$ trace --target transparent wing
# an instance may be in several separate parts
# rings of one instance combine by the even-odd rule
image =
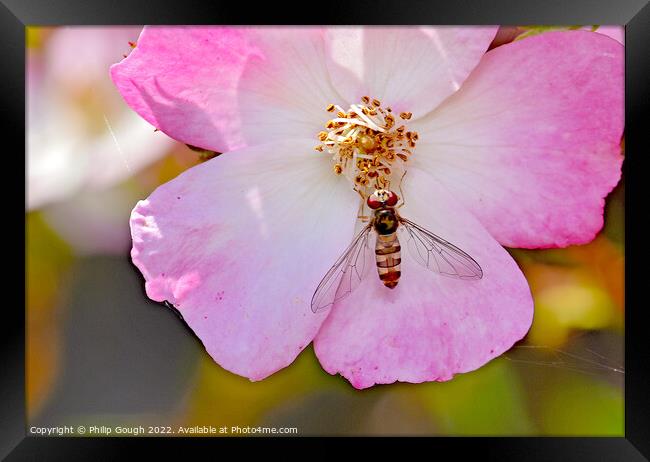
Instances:
[[[482,279],[483,272],[479,264],[468,254],[454,245],[411,221],[400,217],[400,223],[404,233],[408,236],[408,244],[409,252],[417,262],[426,268],[443,275],[463,279]]]
[[[369,223],[355,237],[350,245],[334,264],[324,277],[318,286],[312,298],[311,304],[311,308],[314,313],[327,309],[338,301],[351,293],[360,283],[363,278],[366,271],[371,265],[373,260],[368,243],[369,235],[372,227]]]

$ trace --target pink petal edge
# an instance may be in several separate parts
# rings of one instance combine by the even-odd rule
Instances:
[[[127,103],[146,120],[173,138],[188,144],[220,152],[292,138],[314,138],[328,118],[325,109],[327,105],[340,99],[331,85],[326,67],[322,31],[318,28],[269,28],[209,27],[145,27],[134,50],[127,58],[111,67],[111,77]]]
[[[604,199],[620,180],[622,159],[620,143],[624,124],[623,47],[607,36],[585,31],[545,33],[501,46],[490,51],[460,89],[425,119],[416,121],[412,126],[421,134],[413,164],[431,173],[466,207],[477,216],[492,235],[503,245],[528,248],[562,247],[591,241],[602,227]]]
[[[314,340],[315,352],[325,370],[331,374],[341,373],[357,389],[398,381],[415,383],[450,380],[455,374],[473,371],[506,351],[528,331],[533,318],[533,302],[527,282],[514,260],[489,234],[477,220],[459,204],[429,174],[411,169],[405,182],[406,205],[400,213],[463,249],[475,258],[483,268],[484,275],[481,280],[463,280],[442,276],[421,267],[411,256],[406,236],[400,236],[402,251],[402,276],[397,287],[391,290],[381,284],[374,268],[357,289],[335,306]]]
[[[230,371],[254,380],[260,380],[291,363],[316,334],[326,315],[311,313],[310,299],[319,281],[351,239],[358,200],[344,180],[331,174],[328,159],[314,157],[312,141],[294,141],[256,147],[228,153],[188,170],[175,179],[159,187],[148,199],[139,202],[133,211],[131,221],[133,243],[132,260],[145,277],[147,296],[156,301],[168,301],[175,306],[218,364]]]

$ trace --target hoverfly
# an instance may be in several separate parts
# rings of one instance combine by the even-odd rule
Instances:
[[[400,279],[401,247],[397,230],[402,230],[402,236],[408,239],[408,247],[413,258],[422,266],[441,275],[464,279],[482,279],[483,272],[479,264],[468,254],[454,245],[406,218],[401,217],[397,211],[399,198],[395,192],[385,189],[377,189],[366,199],[367,206],[374,212],[368,224],[357,234],[350,245],[334,264],[321,281],[312,297],[311,306],[313,312],[324,310],[351,293],[359,285],[372,258],[368,255],[370,234],[373,230],[377,233],[375,247],[375,261],[380,281],[391,290],[396,287]]]

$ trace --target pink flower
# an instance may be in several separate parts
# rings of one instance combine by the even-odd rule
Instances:
[[[527,333],[533,317],[533,304],[526,279],[502,245],[531,248],[565,246],[589,242],[602,227],[604,198],[619,180],[621,163],[620,142],[623,129],[623,50],[621,44],[605,36],[584,31],[549,32],[487,51],[497,28],[297,28],[145,28],[131,56],[111,68],[111,76],[128,104],[148,121],[178,141],[226,153],[187,171],[138,203],[132,214],[133,260],[145,277],[148,297],[173,302],[216,362],[229,371],[258,381],[289,365],[310,342],[326,372],[343,374],[357,389],[379,383],[441,381],[477,368],[507,350]],[[335,153],[315,151],[326,122],[340,115],[325,112],[330,103],[338,105],[346,118],[365,95],[376,98],[395,115],[410,111],[411,119],[398,121],[420,137],[402,168],[408,171],[403,182],[404,206],[399,213],[455,244],[481,262],[483,279],[469,282],[437,275],[418,265],[408,251],[402,252],[402,278],[394,290],[385,289],[375,272],[330,309],[312,314],[309,303],[320,280],[352,240],[360,201],[351,183],[361,171],[349,164],[339,176],[332,171],[344,142],[328,146]],[[355,154],[361,153],[359,132],[348,131]]]

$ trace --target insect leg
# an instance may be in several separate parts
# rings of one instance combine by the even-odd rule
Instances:
[[[357,216],[361,221],[365,223],[368,222],[371,218],[371,216],[369,215],[364,214],[364,209],[366,205],[366,199],[362,193],[363,192],[359,191],[355,186],[354,190],[360,195],[361,199],[361,201],[359,207]]]
[[[400,179],[399,183],[400,199],[399,197],[400,202],[401,203],[397,204],[395,208],[399,208],[403,206],[405,202],[404,200],[404,196],[402,186],[402,182],[407,172],[406,169]]]

